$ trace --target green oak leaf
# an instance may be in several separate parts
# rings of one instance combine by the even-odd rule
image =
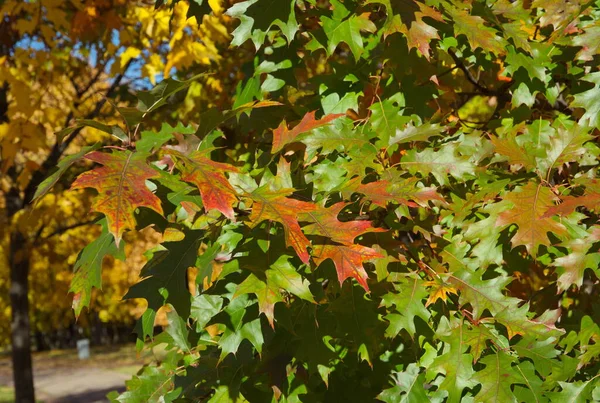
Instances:
[[[347,43],[356,61],[359,59],[364,50],[361,31],[372,33],[376,31],[376,26],[364,15],[356,15],[346,8],[345,4],[337,0],[332,0],[333,13],[331,18],[326,16],[321,17],[323,29],[327,37],[327,52],[330,56],[341,42]]]

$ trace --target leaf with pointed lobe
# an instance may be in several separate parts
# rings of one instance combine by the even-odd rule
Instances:
[[[517,139],[516,133],[510,131],[506,136],[501,138],[497,137],[491,137],[490,142],[495,146],[495,152],[508,158],[509,163],[518,167],[523,167],[528,170],[532,170],[536,168],[537,164],[536,159],[536,155],[528,150],[520,144]]]
[[[552,25],[555,31],[565,28],[581,11],[581,2],[577,1],[573,2],[569,0],[554,0],[550,1],[544,0],[533,0],[530,7],[539,8],[544,10],[540,16],[540,25],[544,27]]]
[[[475,373],[474,380],[481,384],[481,388],[475,397],[475,402],[518,402],[511,389],[512,385],[521,382],[521,378],[512,365],[516,361],[514,357],[502,351],[498,351],[494,354],[487,355],[478,362],[485,365],[485,368]]]
[[[245,322],[244,319],[246,315],[248,307],[255,302],[250,302],[247,295],[241,295],[229,301],[224,310],[225,314],[229,316],[229,322],[219,340],[218,343],[221,350],[219,361],[220,363],[228,354],[235,354],[243,340],[248,340],[254,347],[259,354],[261,354],[264,341],[261,327],[260,318]]]
[[[153,210],[160,214],[163,213],[160,199],[149,190],[145,182],[146,180],[159,177],[160,173],[148,165],[146,161],[148,154],[128,151],[114,151],[110,153],[103,153],[96,151],[86,154],[85,159],[104,165],[82,174],[72,183],[72,189],[93,188],[97,190],[98,194],[94,199],[92,206],[93,211],[103,213],[107,219],[109,231],[115,238],[115,243],[119,245],[123,234],[126,229],[134,229],[136,224],[134,216],[135,210],[140,207],[145,207]]]
[[[589,132],[589,129],[576,124],[572,127],[567,129],[559,128],[556,135],[551,137],[549,146],[547,150],[547,154],[540,165],[545,171],[549,171],[554,168],[559,168],[564,164],[577,161],[583,155],[587,152],[584,144],[594,138]]]
[[[310,132],[314,129],[324,126],[328,124],[335,119],[345,115],[343,114],[329,114],[318,120],[315,117],[316,111],[312,111],[307,113],[297,125],[292,130],[288,129],[286,121],[282,121],[278,128],[273,131],[273,143],[271,152],[275,153],[281,150],[286,145],[295,141],[299,135]]]
[[[567,243],[570,253],[562,257],[556,258],[552,264],[556,268],[559,275],[557,281],[558,291],[561,292],[567,290],[574,284],[579,288],[583,285],[584,274],[587,269],[597,270],[600,265],[600,253],[590,253],[590,250],[595,242],[600,241],[600,227],[593,227],[591,233],[583,239],[573,239]]]
[[[387,403],[417,403],[429,401],[425,387],[425,377],[420,368],[414,363],[410,363],[404,371],[400,372],[396,372],[392,375],[394,386],[391,388],[383,390],[377,397],[377,399]]]
[[[464,35],[467,39],[473,52],[478,48],[491,52],[497,55],[502,55],[506,53],[506,47],[507,43],[505,39],[498,35],[496,30],[485,25],[485,21],[482,17],[471,15],[467,10],[452,7],[446,7],[446,11],[450,17],[454,24],[455,36]]]
[[[572,44],[577,47],[581,47],[581,49],[577,54],[577,59],[585,61],[592,61],[595,55],[600,54],[600,21],[595,21],[582,27],[584,32],[578,34],[572,37]]]
[[[73,268],[74,275],[70,286],[69,291],[74,293],[72,306],[76,317],[80,317],[79,316],[83,307],[89,307],[93,287],[100,289],[102,288],[102,265],[104,258],[108,255],[124,260],[124,243],[117,247],[113,235],[108,232],[106,218],[100,221],[102,229],[100,236],[90,243],[80,252]]]
[[[414,321],[416,317],[420,317],[423,321],[428,322],[431,314],[426,308],[423,302],[428,297],[428,292],[424,286],[424,282],[417,274],[411,273],[398,278],[393,285],[395,290],[383,295],[381,301],[381,305],[389,308],[394,306],[395,312],[391,312],[384,318],[389,321],[390,325],[386,331],[386,336],[391,337],[397,336],[402,329],[405,329],[413,338],[416,333],[416,327]]]
[[[160,367],[154,366],[145,366],[140,374],[135,376],[130,380],[126,382],[127,390],[117,397],[115,401],[123,403],[172,403],[177,397],[180,391],[172,391],[172,377],[174,369],[171,365],[164,364]]]
[[[159,132],[145,131],[141,132],[141,139],[135,142],[136,150],[140,152],[153,153],[159,150],[162,146],[170,140],[184,134],[192,134],[196,131],[190,126],[185,126],[181,123],[173,127],[166,123],[163,123]]]
[[[581,80],[589,82],[594,84],[594,87],[585,91],[574,95],[574,100],[569,106],[577,108],[583,108],[586,112],[580,117],[579,124],[581,125],[593,127],[600,129],[600,72],[593,72],[584,76]]]
[[[212,161],[210,158],[210,153],[212,149],[194,151],[187,156],[173,150],[167,151],[170,155],[175,157],[182,172],[182,180],[196,185],[200,192],[204,207],[207,212],[212,209],[216,209],[230,219],[234,218],[233,206],[237,201],[237,193],[229,182],[224,173],[227,172],[239,172],[237,168],[229,164]]]
[[[201,294],[194,297],[191,304],[190,316],[195,322],[196,328],[196,332],[200,333],[204,329],[211,319],[221,311],[223,306],[223,297],[216,295]]]
[[[234,38],[231,45],[242,45],[247,39],[252,39],[254,45],[257,50],[261,47],[267,35],[273,26],[277,26],[285,36],[288,43],[291,43],[295,35],[299,28],[295,15],[295,0],[248,0],[237,4],[227,10],[227,14],[233,17],[240,19],[240,24],[233,34]]]
[[[297,270],[289,261],[290,256],[282,255],[264,273],[264,279],[259,278],[255,274],[251,274],[236,288],[235,296],[252,293],[257,296],[260,312],[265,314],[271,326],[274,327],[274,307],[276,303],[284,301],[284,296],[282,290],[310,302],[315,303],[314,299],[308,287],[310,283],[300,275]]]
[[[506,309],[495,314],[494,318],[499,323],[506,327],[508,338],[511,339],[516,335],[527,336],[535,336],[540,340],[550,337],[559,337],[564,334],[564,330],[556,328],[556,324],[559,319],[561,314],[561,310],[549,310],[539,317],[534,319],[529,319],[529,304],[526,303],[518,307],[510,306]]]
[[[138,322],[137,328],[138,338],[142,340],[153,334],[154,319],[159,308],[168,303],[172,305],[181,317],[187,318],[190,314],[192,297],[188,288],[187,275],[188,268],[194,267],[198,255],[198,251],[204,235],[204,231],[187,231],[183,240],[163,243],[163,249],[154,253],[153,257],[144,267],[141,272],[142,280],[131,287],[123,299],[142,298],[148,301],[147,309]]]
[[[417,187],[418,182],[418,178],[411,178],[407,179],[401,178],[394,182],[386,180],[381,180],[364,184],[359,183],[361,178],[357,178],[346,185],[346,190],[362,194],[375,205],[385,208],[388,203],[401,204],[411,207],[427,207],[430,201],[437,201],[445,203],[443,197],[437,192],[435,187]]]
[[[293,192],[293,189],[283,189],[276,191],[270,190],[269,186],[265,185],[258,188],[246,196],[252,200],[252,209],[248,224],[252,229],[265,220],[275,221],[283,225],[286,245],[293,248],[304,263],[308,263],[310,257],[307,249],[310,245],[310,242],[303,233],[298,222],[298,214],[313,211],[317,208],[315,204],[286,197]]]
[[[513,248],[520,245],[524,245],[530,254],[535,255],[540,245],[551,245],[547,233],[550,232],[557,236],[566,235],[566,228],[560,223],[554,220],[550,217],[545,217],[546,212],[557,198],[548,187],[536,183],[532,181],[526,185],[518,188],[504,196],[504,199],[514,205],[510,208],[500,213],[496,222],[496,226],[503,227],[515,223],[518,227],[516,234],[512,237],[511,242]]]
[[[440,185],[449,185],[449,176],[461,181],[475,177],[476,170],[476,166],[470,158],[459,154],[455,144],[448,144],[437,150],[427,148],[420,152],[415,149],[409,150],[406,155],[402,157],[401,164],[405,168],[413,175],[420,174],[424,176],[432,174]]]
[[[410,121],[402,130],[397,129],[395,135],[391,136],[389,143],[391,145],[396,144],[400,144],[417,141],[427,141],[431,137],[441,135],[443,128],[438,124],[426,122],[426,123],[416,125]]]
[[[333,54],[340,42],[345,42],[349,47],[355,59],[358,60],[363,52],[364,48],[361,32],[367,32],[372,33],[376,31],[376,27],[374,23],[370,21],[367,13],[356,15],[346,8],[345,4],[337,0],[332,0],[333,12],[332,18],[325,16],[321,17],[323,29],[327,37],[327,45],[326,50],[329,55]]]
[[[567,382],[558,382],[561,388],[561,392],[551,392],[547,394],[551,401],[558,402],[581,403],[585,403],[593,401],[592,398],[592,392],[600,383],[597,378],[584,381],[576,381],[571,383]]]
[[[459,292],[459,305],[471,304],[471,311],[473,319],[478,320],[486,309],[494,315],[504,310],[516,307],[520,300],[510,297],[505,296],[502,291],[513,279],[503,276],[499,276],[495,278],[483,280],[482,273],[477,272],[464,268],[453,274],[441,275],[448,278],[447,282],[453,285]]]
[[[444,18],[440,12],[429,6],[418,1],[388,0],[369,0],[368,3],[379,3],[385,5],[387,12],[387,18],[384,27],[384,37],[396,32],[401,33],[406,36],[409,49],[416,48],[429,60],[431,55],[430,48],[430,41],[436,39],[440,39],[437,29],[425,22],[423,18],[430,18],[439,22],[443,22]]]
[[[344,202],[339,202],[329,207],[319,206],[317,210],[299,214],[300,221],[308,222],[309,224],[303,227],[304,234],[309,235],[316,235],[330,238],[332,241],[344,244],[353,244],[356,237],[368,232],[382,232],[386,229],[373,227],[372,222],[364,220],[342,221],[338,219],[340,213],[348,204]]]
[[[436,357],[427,369],[427,380],[435,379],[440,373],[444,375],[443,381],[439,384],[439,388],[447,392],[447,403],[457,403],[461,401],[464,388],[474,388],[478,383],[473,379],[475,372],[473,369],[473,355],[466,353],[468,346],[462,336],[463,326],[457,326],[447,329],[439,329],[441,338],[447,346],[443,353]]]
[[[318,266],[328,259],[332,260],[336,268],[338,279],[341,285],[348,277],[355,278],[366,291],[370,291],[367,283],[368,275],[363,267],[363,263],[370,260],[378,258],[383,258],[384,256],[375,250],[365,246],[356,244],[346,245],[340,245],[328,244],[326,245],[313,245],[313,258]]]

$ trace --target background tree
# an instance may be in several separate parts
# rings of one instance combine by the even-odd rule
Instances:
[[[110,397],[120,402],[223,401],[539,401],[589,401],[599,396],[598,309],[592,297],[598,293],[598,86],[597,30],[600,6],[592,2],[494,1],[281,1],[251,0],[232,4],[225,13],[239,21],[231,37],[232,47],[255,53],[228,109],[205,108],[194,125],[153,127],[155,111],[174,110],[170,102],[193,82],[164,79],[153,90],[139,92],[137,108],[126,110],[129,125],[120,147],[81,153],[66,161],[92,161],[99,165],[76,177],[71,189],[95,188],[94,210],[102,216],[103,254],[113,255],[125,241],[124,234],[152,225],[164,235],[161,245],[151,250],[140,280],[124,298],[145,298],[147,307],[136,325],[139,348],[165,342],[170,352],[161,363],[143,368],[128,385],[128,391]],[[168,308],[166,331],[155,336],[153,327],[158,310]],[[73,280],[85,295],[96,285],[79,270]],[[85,267],[98,244],[96,240],[83,249],[77,264]],[[215,13],[203,2],[193,3],[199,13]],[[161,2],[157,4],[172,11],[185,2]]]
[[[41,0],[26,2],[8,0],[2,3],[0,29],[2,41],[0,49],[0,169],[2,173],[0,187],[0,247],[3,260],[0,268],[10,272],[10,282],[0,286],[10,287],[10,310],[3,307],[5,313],[11,313],[13,365],[17,402],[34,402],[30,351],[31,329],[30,314],[36,314],[38,330],[57,324],[66,292],[63,286],[71,277],[68,263],[83,246],[99,236],[101,231],[89,219],[90,198],[84,191],[66,191],[62,180],[54,183],[54,194],[47,194],[47,184],[42,181],[55,169],[61,156],[78,152],[98,142],[108,144],[127,130],[112,105],[127,106],[134,100],[129,91],[145,87],[177,70],[185,71],[202,66],[218,65],[221,60],[220,47],[229,40],[226,25],[230,19],[222,14],[218,2],[212,2],[214,14],[196,19],[184,1],[170,10],[154,10],[154,5],[143,1],[108,0],[66,1]],[[197,81],[185,106],[191,114],[195,104],[210,105],[226,98],[227,86],[217,78]],[[77,129],[55,135],[59,129],[78,124]],[[114,304],[99,302],[98,309],[114,309]],[[43,197],[35,207],[31,202],[36,192]],[[90,118],[102,123],[84,127]],[[41,304],[52,304],[50,311]],[[123,267],[116,264],[114,274]]]

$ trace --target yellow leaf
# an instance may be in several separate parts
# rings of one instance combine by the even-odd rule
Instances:
[[[141,53],[141,50],[137,48],[132,47],[128,47],[120,56],[120,68],[124,68],[127,63],[132,59],[138,58]]]
[[[429,291],[432,291],[425,305],[426,307],[434,303],[439,299],[442,299],[445,303],[449,294],[453,294],[457,295],[457,291],[456,288],[449,284],[445,283],[441,281],[429,281],[425,283],[425,285],[433,288]]]

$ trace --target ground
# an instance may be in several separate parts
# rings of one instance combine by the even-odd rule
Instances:
[[[151,351],[137,355],[133,345],[126,346],[102,347],[92,348],[90,359],[82,361],[78,359],[76,350],[60,350],[48,352],[37,353],[33,355],[34,379],[36,390],[36,396],[41,403],[83,403],[106,402],[106,394],[113,390],[124,390],[125,382],[144,364],[151,360]],[[10,355],[6,354],[0,356],[0,403],[6,403],[13,402],[12,377]]]

